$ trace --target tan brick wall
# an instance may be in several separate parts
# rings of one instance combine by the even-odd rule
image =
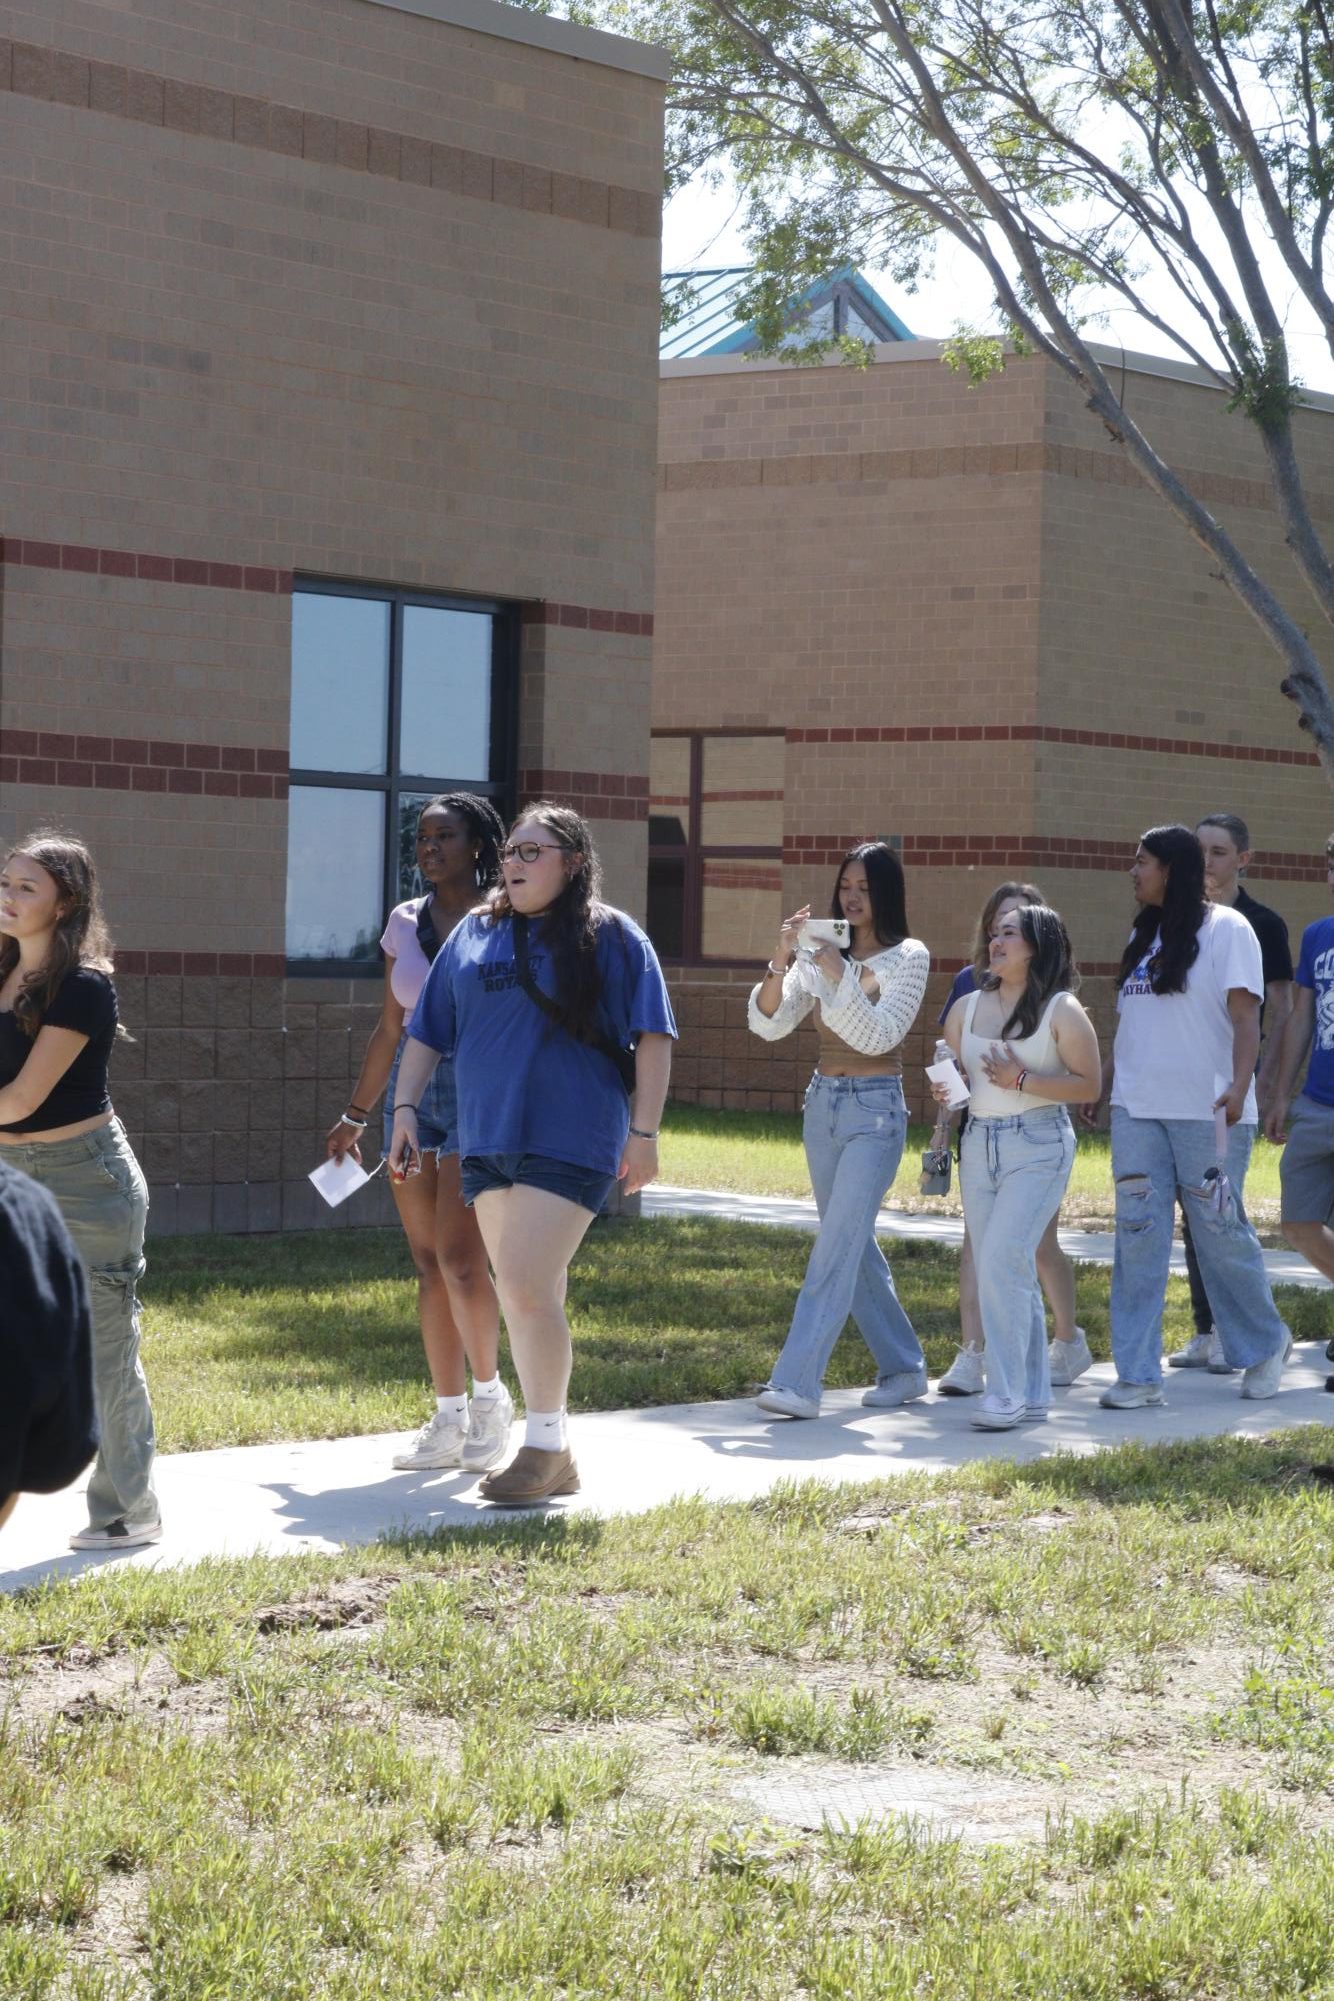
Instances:
[[[360,1060],[378,983],[282,981],[291,578],[294,573],[491,596],[523,603],[519,764],[590,811],[615,900],[642,913],[646,837],[663,85],[648,75],[354,0],[124,0],[0,0],[0,91],[9,171],[0,194],[9,251],[0,343],[0,527],[6,556],[0,686],[0,837],[55,818],[93,844],[125,967],[125,1012],[138,1040],[117,1054],[117,1087],[157,1196],[159,1223],[242,1225],[305,1211],[301,1180]],[[219,953],[248,972],[199,970]]]

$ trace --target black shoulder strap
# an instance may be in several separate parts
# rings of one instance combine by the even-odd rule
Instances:
[[[431,898],[428,894],[420,904],[416,919],[416,935],[421,949],[428,963],[432,963],[439,949],[440,942],[433,923],[430,910]]]
[[[529,952],[529,920],[517,912],[513,912],[511,918],[514,946],[516,976],[521,989],[550,1018],[564,1026],[562,1012],[556,1002],[538,984],[532,973]],[[594,1029],[583,1040],[608,1057],[616,1069],[618,1077],[628,1095],[635,1090],[635,1061],[633,1051],[622,1048],[601,1031]]]

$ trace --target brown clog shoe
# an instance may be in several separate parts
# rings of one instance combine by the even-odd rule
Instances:
[[[524,1445],[507,1467],[488,1474],[479,1484],[479,1491],[486,1500],[503,1505],[522,1505],[579,1491],[580,1483],[577,1466],[568,1447],[555,1452]]]

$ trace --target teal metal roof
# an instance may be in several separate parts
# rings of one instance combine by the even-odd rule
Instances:
[[[753,352],[760,346],[753,325],[738,318],[737,305],[755,275],[747,266],[665,272],[663,278],[664,301],[678,310],[675,322],[662,336],[659,353],[664,359],[709,357]],[[854,267],[848,265],[811,284],[789,302],[793,344],[823,334],[848,334],[875,342],[913,340],[916,336]]]

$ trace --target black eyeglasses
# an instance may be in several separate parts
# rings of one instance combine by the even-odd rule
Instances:
[[[535,863],[543,851],[571,852],[564,844],[552,843],[521,842],[508,844],[499,851],[502,862],[511,862],[517,860],[526,864]]]

